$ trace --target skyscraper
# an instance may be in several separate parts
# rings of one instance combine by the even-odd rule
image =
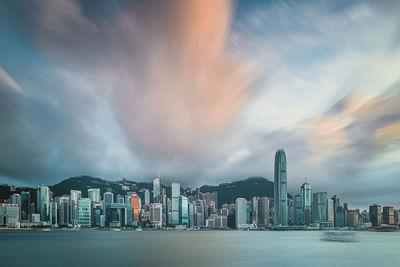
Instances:
[[[269,217],[270,203],[270,199],[267,197],[263,197],[260,199],[259,212],[259,217],[260,219],[259,224],[263,226],[268,226],[269,224]],[[228,213],[230,212],[226,212]],[[227,215],[229,214],[225,214]]]
[[[312,219],[311,216],[311,200],[312,202],[311,195],[311,187],[309,183],[305,182],[304,182],[301,187],[301,191],[303,208],[303,220],[305,225],[309,225],[310,224]]]
[[[43,221],[47,221],[49,220],[50,208],[50,200],[49,189],[48,187],[44,185],[40,185],[39,187],[38,185],[37,196],[37,211],[40,215],[40,220]]]
[[[59,199],[59,224],[63,225],[67,225],[70,221],[70,214],[69,201],[69,197],[67,196],[61,196]]]
[[[172,224],[177,225],[179,224],[179,207],[180,189],[180,183],[178,182],[173,182],[172,185]]]
[[[114,196],[112,192],[105,192],[103,195],[103,197],[105,205],[109,204],[114,203]]]
[[[334,226],[334,200],[332,199],[328,199],[327,202],[327,226],[331,226],[330,227]]]
[[[18,206],[19,214],[19,218],[21,218],[21,213],[22,203],[22,199],[20,194],[13,194],[11,197],[11,204],[17,204]]]
[[[50,202],[50,214],[49,218],[50,220],[50,224],[55,225],[59,224],[58,223],[58,207],[57,202]]]
[[[188,201],[187,197],[183,196],[180,196],[179,201],[179,224],[184,225],[189,225],[188,206]]]
[[[383,208],[382,221],[383,224],[393,225],[394,223],[394,210],[393,206],[389,205],[385,205]]]
[[[144,192],[144,203],[148,205],[149,203],[150,205],[150,191],[147,189],[145,189]]]
[[[313,194],[312,211],[313,222],[320,223],[324,223],[324,225],[327,221],[327,192],[319,192]]]
[[[287,200],[287,168],[285,151],[282,149],[278,149],[275,155],[274,176],[274,225],[287,225],[288,221]]]
[[[91,214],[91,200],[88,198],[80,198],[78,201],[77,209],[78,217],[77,221],[79,225],[89,227],[92,225]]]
[[[250,223],[253,223],[257,225],[259,224],[259,204],[260,198],[258,197],[253,197],[252,200],[252,214],[251,218],[252,222]]]
[[[150,220],[153,225],[153,226],[160,227],[162,226],[162,204],[160,203],[152,203],[150,207]]]
[[[23,191],[22,193],[21,191],[21,220],[30,220],[30,216],[31,212],[30,207],[31,197],[30,192]]]
[[[333,202],[333,216],[334,226],[336,226],[336,216],[337,210],[340,206],[340,201],[338,196],[335,195],[331,198]]]
[[[296,194],[294,197],[294,224],[297,225],[302,225],[303,223],[303,206],[302,197],[300,194]]]
[[[236,228],[243,228],[246,224],[247,226],[247,200],[243,198],[237,198],[236,201]]]
[[[132,220],[134,223],[138,223],[139,222],[140,208],[140,197],[136,194],[132,194],[130,199],[132,207],[132,213],[133,215]]]
[[[153,202],[156,202],[161,203],[160,199],[161,191],[161,181],[160,177],[156,177],[153,181]]]
[[[78,201],[81,197],[81,191],[77,190],[71,190],[70,193],[70,209],[71,209],[70,213],[70,217],[71,223],[75,225],[78,224]]]
[[[100,193],[100,189],[98,188],[91,188],[89,189],[88,190],[88,198],[93,202],[100,202],[101,200]]]

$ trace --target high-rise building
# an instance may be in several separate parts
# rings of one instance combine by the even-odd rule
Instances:
[[[179,224],[188,226],[189,224],[188,206],[188,201],[187,197],[183,196],[180,196],[179,201]]]
[[[49,220],[50,208],[50,198],[49,189],[48,187],[44,185],[39,185],[37,191],[37,211],[40,215],[40,220],[43,221],[47,221]]]
[[[150,205],[150,191],[147,189],[145,189],[144,192],[144,203],[148,205],[149,203]]]
[[[161,181],[160,177],[156,177],[153,181],[153,202],[161,203],[160,197],[161,193]]]
[[[103,198],[105,205],[114,203],[114,194],[111,192],[106,192],[103,194]]]
[[[188,205],[188,213],[189,225],[190,227],[194,226],[194,203],[192,202],[191,201]]]
[[[57,225],[58,223],[58,207],[57,202],[52,202],[54,201],[50,202],[50,215],[49,217],[51,226],[52,225]]]
[[[71,190],[70,193],[70,221],[73,225],[77,225],[78,223],[78,201],[81,197],[81,191],[77,190]]]
[[[297,225],[302,225],[303,223],[303,206],[302,197],[300,194],[296,194],[294,197],[294,224]]]
[[[132,220],[134,223],[138,223],[139,222],[140,208],[140,197],[136,194],[132,194],[130,199],[132,207],[132,213],[133,215]]]
[[[305,182],[304,182],[301,187],[301,191],[303,207],[303,220],[305,225],[309,225],[310,224],[312,220],[311,213],[311,200],[312,202],[311,195],[311,186],[309,183]]]
[[[162,227],[162,204],[160,203],[152,203],[150,207],[150,220],[153,226],[158,227]]]
[[[99,188],[92,188],[88,189],[88,198],[93,202],[99,202],[101,201],[100,190]]]
[[[91,205],[91,209],[92,225],[96,227],[101,227],[101,223],[102,209],[102,203],[101,201],[99,202],[92,202]]]
[[[339,197],[335,195],[330,199],[333,201],[333,216],[334,226],[336,226],[336,218],[337,208],[341,206],[340,205]]]
[[[178,182],[173,182],[172,185],[172,224],[174,225],[178,225],[179,223],[179,207],[180,189],[180,183]]]
[[[259,224],[259,205],[260,197],[253,197],[252,200],[252,206],[251,219],[251,223],[253,223],[257,225]]]
[[[58,220],[60,225],[66,225],[70,222],[70,218],[69,197],[67,196],[61,196],[59,199],[59,220]]]
[[[359,224],[359,213],[357,211],[353,210],[349,211],[347,211],[347,226],[350,227],[357,227]]]
[[[14,193],[11,197],[11,204],[17,204],[18,206],[19,214],[19,218],[21,218],[21,213],[22,203],[22,199],[20,194],[18,194]]]
[[[343,210],[345,209],[341,206],[340,206],[336,208],[335,219],[335,227],[346,227],[347,225],[347,210]]]
[[[269,225],[269,219],[270,203],[270,199],[267,197],[262,197],[260,200],[259,211],[259,215],[260,221],[259,219],[259,224],[264,227]],[[229,214],[229,208],[226,209],[228,210],[227,214],[222,214],[228,216]]]
[[[394,210],[393,206],[389,205],[385,205],[383,208],[382,218],[382,222],[383,224],[394,225]]]
[[[88,198],[79,198],[78,201],[78,225],[86,227],[90,227],[92,225],[91,212],[91,200]]]
[[[331,227],[334,226],[334,213],[335,215],[334,208],[334,200],[330,199],[328,199],[327,202],[327,226]]]
[[[287,168],[286,157],[285,153],[283,149],[278,149],[275,155],[274,174],[274,225],[287,225],[288,223],[287,196]]]
[[[242,228],[246,226],[247,224],[247,200],[243,198],[237,198],[236,201],[236,228]]]
[[[30,192],[23,191],[22,193],[21,191],[21,220],[29,221],[30,219],[31,209],[30,211],[31,197]]]
[[[327,192],[319,192],[313,194],[312,211],[313,222],[322,224],[326,224],[327,220]]]
[[[18,227],[19,223],[19,209],[18,204],[6,204],[0,203],[0,226],[17,227]]]
[[[369,206],[369,211],[370,221],[374,227],[376,226],[380,226],[382,222],[382,213],[381,206],[377,204],[375,204]]]

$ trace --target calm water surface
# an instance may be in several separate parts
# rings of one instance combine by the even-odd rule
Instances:
[[[360,242],[351,243],[329,242],[320,241],[321,232],[301,232],[291,231],[285,232],[263,231],[248,232],[242,231],[207,231],[203,232],[151,231],[147,232],[123,231],[118,232],[112,231],[88,230],[84,231],[62,231],[42,232],[38,231],[22,232],[0,232],[0,266],[104,266],[265,266],[308,266],[353,266],[380,266],[400,266],[400,232],[392,233],[358,232]]]

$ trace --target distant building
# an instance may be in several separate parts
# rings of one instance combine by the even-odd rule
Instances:
[[[328,199],[327,202],[327,226],[331,226],[330,227],[334,226],[334,213],[335,215],[334,208],[334,201],[332,199]]]
[[[51,225],[58,225],[58,207],[57,202],[50,202],[50,212],[49,221]]]
[[[70,214],[69,201],[69,197],[67,196],[61,196],[59,199],[59,220],[58,220],[60,225],[68,225],[70,221]]]
[[[188,201],[187,197],[183,196],[180,196],[179,201],[179,224],[188,226],[189,224],[188,206]]]
[[[140,210],[141,208],[140,201],[140,197],[136,194],[132,194],[130,199],[132,208],[132,212],[133,216],[132,218],[132,222],[137,223],[135,224],[139,223]]]
[[[173,182],[172,185],[172,224],[174,225],[178,225],[179,223],[179,207],[180,189],[180,183],[178,182]]]
[[[86,227],[90,227],[92,225],[91,212],[91,200],[88,198],[80,198],[78,201],[78,225]]]
[[[302,225],[303,223],[303,204],[302,197],[300,194],[296,194],[294,197],[294,224],[297,225]]]
[[[303,208],[303,221],[305,225],[309,225],[312,221],[311,206],[312,201],[311,196],[311,187],[309,183],[305,182],[304,182],[301,187],[301,191]]]
[[[145,189],[144,192],[144,203],[148,205],[149,203],[150,205],[150,191],[147,189]]]
[[[287,196],[287,168],[285,151],[282,149],[278,149],[275,155],[274,174],[274,225],[288,225]]]
[[[14,228],[19,227],[19,208],[18,204],[0,204],[0,226],[5,226]]]
[[[260,197],[253,197],[252,200],[252,204],[251,219],[251,223],[257,224],[258,226],[259,222],[259,205]]]
[[[359,223],[359,213],[357,211],[353,210],[349,211],[347,211],[347,226],[350,227],[358,227]]]
[[[161,203],[160,197],[161,193],[161,181],[160,177],[156,177],[153,181],[153,202]]]
[[[99,188],[92,188],[88,189],[88,198],[93,202],[99,202],[101,201],[100,190]]]
[[[370,222],[371,222],[373,227],[378,226],[380,226],[382,223],[382,210],[380,205],[376,204],[372,205],[370,205],[369,208]]]
[[[393,225],[395,224],[394,219],[394,210],[393,206],[389,205],[385,205],[383,208],[382,219],[382,223],[385,224],[389,225]]]
[[[265,227],[269,225],[269,219],[270,203],[270,199],[267,197],[262,197],[259,202],[259,225]],[[226,209],[228,210],[227,214],[223,214],[227,216],[228,216],[229,212],[229,208]]]
[[[39,185],[37,191],[37,211],[40,215],[40,220],[43,221],[47,221],[49,220],[50,208],[50,198],[49,189],[48,187],[44,185]]]
[[[19,218],[21,218],[21,213],[22,203],[22,199],[20,194],[18,194],[14,193],[11,197],[11,204],[16,204],[18,205],[19,213]]]
[[[114,203],[114,194],[111,192],[105,192],[103,195],[103,197],[105,205]]]
[[[150,207],[150,220],[152,225],[156,227],[162,227],[162,204],[160,203],[152,203]]]
[[[313,194],[312,211],[313,222],[322,224],[326,224],[327,222],[327,211],[328,213],[327,206],[327,192],[319,192]]]
[[[71,190],[70,193],[70,221],[73,225],[77,225],[78,223],[78,201],[81,197],[82,194],[81,191],[77,190]]]
[[[337,208],[340,207],[340,203],[339,198],[338,196],[334,195],[331,199],[333,203],[333,216],[334,226],[336,226],[336,216]]]
[[[243,198],[237,198],[236,201],[236,228],[242,228],[246,226],[247,224],[247,200]]]
[[[21,191],[21,220],[29,221],[30,219],[31,210],[30,206],[31,202],[31,197],[30,192],[23,191],[22,193]]]
[[[339,206],[336,210],[335,221],[335,227],[346,227],[347,225],[347,210],[344,210],[343,207]]]

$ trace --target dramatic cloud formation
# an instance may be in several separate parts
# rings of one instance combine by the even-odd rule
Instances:
[[[160,167],[164,181],[179,180],[188,185],[214,183],[256,175],[272,178],[274,152],[282,147],[287,151],[289,186],[290,192],[297,192],[306,175],[315,190],[338,194],[355,205],[364,206],[373,202],[394,203],[400,170],[400,109],[400,48],[399,44],[400,4],[396,1],[375,2],[371,1],[338,2],[244,1],[102,1],[54,0],[10,1],[0,3],[0,128],[5,130],[0,131],[0,181],[21,184],[54,183],[68,176],[87,174],[112,179],[124,177],[141,180],[151,178]]]

